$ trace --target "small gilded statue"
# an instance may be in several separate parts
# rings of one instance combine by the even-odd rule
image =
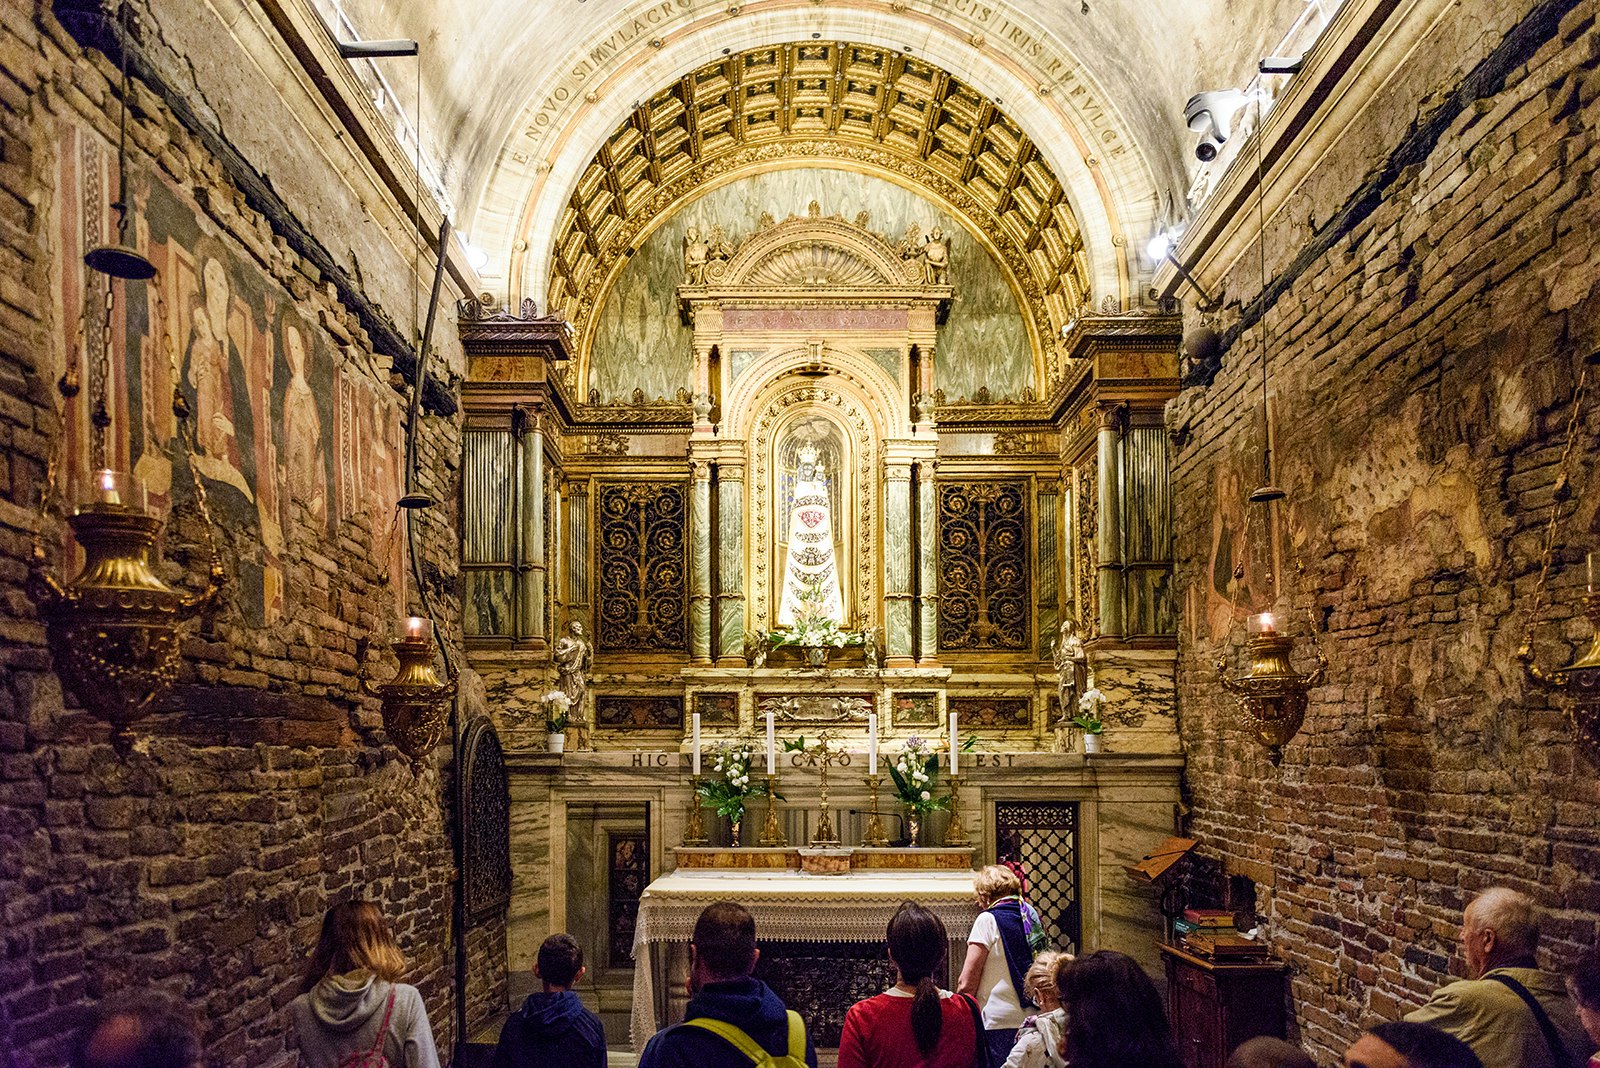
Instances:
[[[691,225],[686,231],[683,240],[685,279],[685,285],[702,285],[705,281],[705,268],[711,254],[711,246],[702,237],[698,228]]]
[[[930,285],[942,285],[948,283],[949,243],[942,228],[935,226],[923,240],[922,249],[926,283]]]

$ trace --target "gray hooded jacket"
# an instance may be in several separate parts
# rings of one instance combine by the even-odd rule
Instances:
[[[363,969],[344,974],[326,976],[310,991],[294,999],[289,1011],[302,1061],[311,1068],[334,1068],[348,1054],[368,1050],[375,1044],[391,989],[396,996],[382,1050],[392,1068],[439,1068],[439,1062],[423,999],[415,987],[405,984],[392,984]]]

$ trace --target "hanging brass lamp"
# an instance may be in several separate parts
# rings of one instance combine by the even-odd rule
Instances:
[[[1293,636],[1276,631],[1272,613],[1263,613],[1250,619],[1252,634],[1247,644],[1251,663],[1248,673],[1230,678],[1226,656],[1218,658],[1216,665],[1219,681],[1227,692],[1237,697],[1247,725],[1257,741],[1267,748],[1274,765],[1281,760],[1281,750],[1298,732],[1304,721],[1309,690],[1320,684],[1328,663],[1320,648],[1315,651],[1316,665],[1310,672],[1302,674],[1295,670],[1290,660],[1295,644]]]
[[[207,586],[198,594],[180,594],[153,572],[150,559],[164,522],[148,512],[125,475],[107,469],[97,473],[95,499],[78,507],[67,521],[85,557],[82,569],[64,584],[49,573],[42,539],[35,539],[31,589],[44,621],[57,673],[87,710],[113,725],[112,743],[124,753],[133,743],[132,727],[174,683],[181,660],[180,625],[211,607],[223,583],[223,572],[213,546]]]
[[[433,750],[439,745],[448,722],[448,704],[457,694],[458,680],[453,674],[442,681],[435,667],[433,622],[429,619],[413,616],[406,620],[398,637],[390,644],[400,665],[389,683],[375,683],[368,677],[364,644],[358,651],[358,680],[363,692],[379,699],[385,731],[400,751],[409,758],[414,774],[420,774]]]
[[[1600,350],[1587,356],[1576,385],[1554,491],[1554,500],[1545,532],[1538,579],[1526,622],[1524,638],[1517,654],[1530,681],[1541,688],[1559,695],[1570,719],[1578,748],[1595,768],[1600,770],[1600,591],[1596,587],[1597,552],[1586,553],[1586,589],[1583,598],[1584,614],[1590,626],[1590,647],[1568,666],[1548,672],[1539,666],[1532,649],[1532,632],[1541,620],[1547,584],[1553,558],[1556,533],[1565,502],[1574,498],[1569,472],[1574,463],[1583,412],[1585,392],[1592,367],[1600,363]]]

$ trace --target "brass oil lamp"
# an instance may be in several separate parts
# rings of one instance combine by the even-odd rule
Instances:
[[[64,584],[49,573],[42,539],[34,542],[32,582],[34,597],[44,620],[57,673],[86,709],[114,726],[112,742],[124,753],[133,743],[132,727],[174,683],[181,660],[180,624],[209,609],[223,584],[223,571],[213,549],[208,585],[199,594],[183,594],[169,586],[152,570],[152,552],[164,522],[148,512],[125,474],[107,469],[97,473],[94,499],[78,507],[67,521],[85,557],[82,569]]]
[[[391,644],[399,665],[396,674],[386,683],[375,683],[367,676],[365,648],[358,650],[358,680],[363,692],[380,700],[383,725],[390,739],[410,761],[414,774],[421,774],[428,757],[440,743],[448,720],[448,704],[457,694],[458,680],[454,675],[442,681],[435,667],[433,623],[429,619],[413,616],[406,619],[398,636]]]
[[[1316,650],[1316,666],[1305,675],[1296,671],[1289,660],[1295,645],[1294,637],[1276,630],[1272,613],[1262,613],[1250,619],[1251,636],[1246,646],[1252,663],[1243,676],[1229,677],[1226,657],[1219,658],[1215,666],[1223,689],[1237,697],[1249,728],[1258,742],[1268,749],[1274,765],[1281,760],[1281,750],[1298,732],[1303,723],[1308,703],[1308,691],[1321,683],[1328,661],[1320,649]]]
[[[1591,628],[1591,642],[1587,652],[1566,667],[1550,672],[1544,671],[1535,660],[1529,641],[1525,640],[1518,655],[1530,680],[1544,689],[1563,695],[1579,747],[1591,764],[1600,769],[1600,595],[1595,586],[1596,553],[1587,555],[1588,584],[1584,600],[1585,615]]]

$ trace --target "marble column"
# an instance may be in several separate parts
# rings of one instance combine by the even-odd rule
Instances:
[[[543,412],[529,412],[526,429],[521,437],[520,548],[519,572],[521,615],[518,629],[520,638],[541,641],[547,639],[546,624],[547,568],[545,534],[545,489]]]
[[[712,621],[711,616],[711,572],[713,533],[711,526],[711,494],[710,465],[702,460],[691,463],[692,476],[690,528],[690,598],[689,613],[691,662],[705,666],[712,663],[711,642]]]
[[[1098,493],[1097,540],[1098,565],[1096,578],[1100,620],[1099,633],[1105,636],[1121,637],[1125,632],[1122,509],[1122,490],[1121,435],[1126,409],[1122,404],[1101,405],[1097,442]]]
[[[717,494],[718,516],[716,553],[719,583],[716,598],[717,631],[716,662],[719,666],[744,666],[745,599],[744,572],[745,549],[744,538],[745,469],[741,463],[721,462],[717,468]]]
[[[911,465],[887,460],[884,467],[882,543],[884,547],[885,667],[905,667],[914,664],[912,569],[913,550],[911,480]]]
[[[920,630],[918,645],[919,661],[926,665],[937,661],[938,586],[936,485],[934,479],[935,460],[926,460],[917,464],[917,517],[919,574],[917,599]]]

